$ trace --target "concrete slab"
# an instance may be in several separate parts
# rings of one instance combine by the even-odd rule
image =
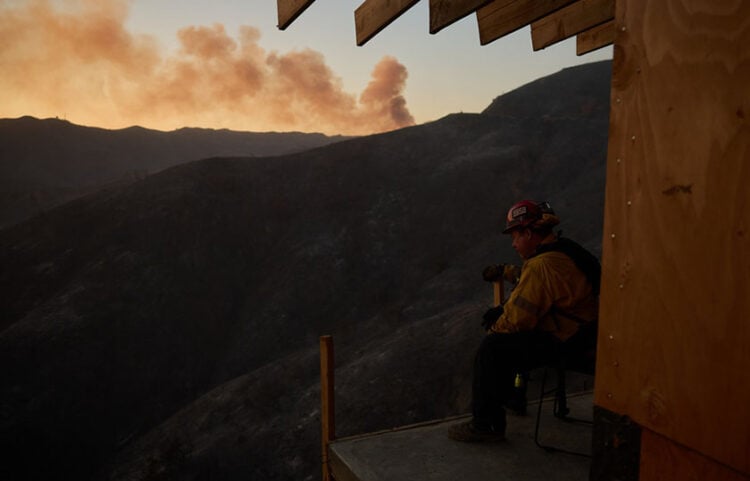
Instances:
[[[330,444],[330,461],[332,473],[337,481],[454,481],[458,480],[469,481],[580,481],[588,479],[590,459],[559,452],[547,452],[534,444],[536,405],[531,403],[528,416],[509,416],[506,442],[487,444],[460,443],[449,439],[447,433],[450,425],[468,420],[468,416],[464,416],[338,440]],[[589,453],[591,446],[591,425],[559,420],[552,415],[552,401],[546,401],[543,406],[540,440],[543,444],[553,444],[560,448]],[[570,416],[591,420],[592,412],[592,393],[569,396]]]

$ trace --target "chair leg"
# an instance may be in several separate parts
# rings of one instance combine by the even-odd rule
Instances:
[[[534,437],[534,441],[537,446],[548,451],[548,447],[543,445],[539,441],[539,433],[541,417],[542,410],[542,406],[544,401],[545,393],[545,387],[547,375],[547,368],[545,367],[543,371],[542,379],[541,384],[541,390],[538,402]]]
[[[564,367],[557,367],[557,385],[555,393],[555,403],[553,412],[555,417],[563,419],[568,415],[570,411],[567,405],[566,380],[565,370]]]
[[[567,406],[567,397],[565,391],[565,374],[563,368],[559,368],[558,373],[557,386],[553,389],[549,391],[545,391],[547,376],[547,366],[543,371],[540,394],[538,402],[534,439],[536,445],[548,452],[559,452],[567,454],[591,458],[590,454],[581,452],[565,450],[554,446],[542,444],[539,440],[539,435],[541,420],[542,407],[546,396],[554,392],[555,396],[553,411],[554,415],[561,419],[566,419],[569,410]],[[575,418],[570,421],[580,421]]]

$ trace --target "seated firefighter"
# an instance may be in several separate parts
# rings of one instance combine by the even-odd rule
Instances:
[[[474,360],[472,392],[472,417],[470,421],[452,426],[448,436],[454,440],[472,442],[497,441],[504,439],[506,426],[506,406],[525,411],[525,399],[514,399],[514,377],[531,369],[555,361],[563,352],[570,353],[570,348],[578,349],[591,348],[578,341],[585,336],[595,342],[595,329],[598,310],[600,267],[598,260],[580,245],[553,232],[553,228],[560,222],[548,203],[524,200],[515,204],[508,211],[504,233],[512,235],[512,245],[524,261],[517,284],[504,305],[490,310],[485,314],[483,325],[487,331]],[[496,266],[496,274],[514,278],[514,270]],[[491,269],[485,269],[485,279],[494,275]]]

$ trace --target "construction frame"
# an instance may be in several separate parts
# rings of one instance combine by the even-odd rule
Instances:
[[[594,397],[595,410],[616,415],[639,426],[638,457],[611,455],[618,443],[609,443],[607,448],[594,446],[592,479],[607,479],[607,463],[628,463],[641,481],[673,479],[750,480],[750,300],[750,112],[750,2],[738,0],[429,0],[429,32],[436,33],[470,14],[476,17],[480,44],[485,45],[519,29],[529,26],[534,51],[575,36],[579,56],[607,45],[614,45],[602,258],[602,281],[597,372]],[[363,45],[420,0],[365,0],[354,12],[357,45]],[[278,28],[286,29],[315,0],[278,0]]]

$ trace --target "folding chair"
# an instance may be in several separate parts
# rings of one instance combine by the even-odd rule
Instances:
[[[561,345],[560,354],[555,362],[544,367],[541,385],[541,391],[537,411],[534,439],[535,444],[549,452],[559,452],[588,457],[592,457],[587,453],[573,451],[542,443],[539,439],[542,409],[546,397],[554,392],[553,413],[556,418],[572,422],[593,424],[590,420],[579,419],[567,416],[570,411],[567,405],[566,378],[566,372],[577,372],[594,376],[596,355],[597,323],[592,323],[581,328],[578,333],[569,340]],[[554,388],[547,390],[546,385],[549,369],[555,369],[557,376],[557,383]]]

